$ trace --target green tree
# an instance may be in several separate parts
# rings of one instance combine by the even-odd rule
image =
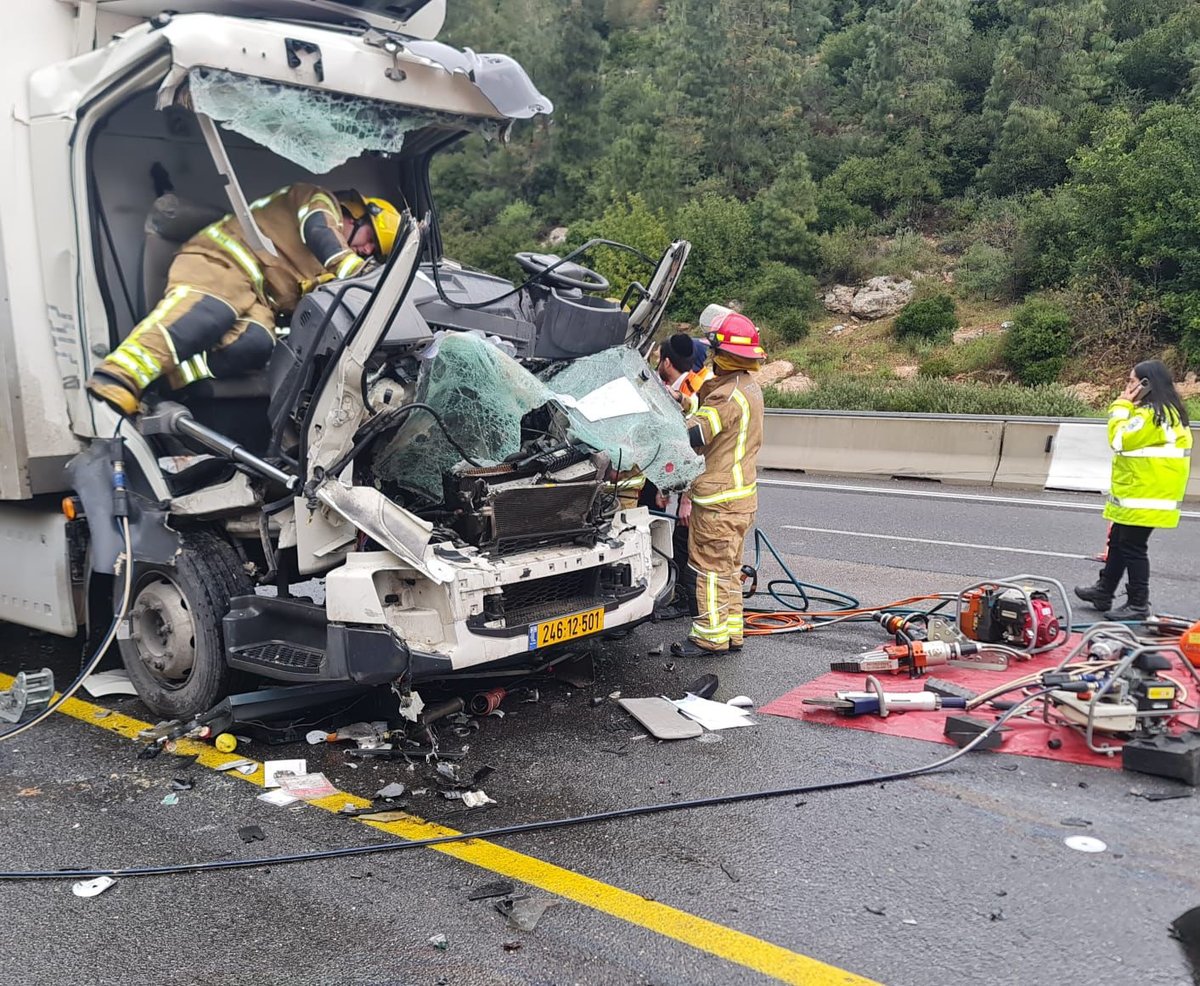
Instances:
[[[755,223],[767,257],[783,263],[811,267],[817,250],[815,236],[809,229],[818,217],[818,189],[809,172],[806,159],[801,154],[784,168],[769,188],[759,194],[755,202]]]
[[[1069,316],[1063,309],[1047,301],[1034,299],[1025,303],[1014,314],[1013,323],[1005,338],[1004,357],[1022,384],[1039,385],[1053,383],[1062,371],[1072,344]]]
[[[743,299],[756,278],[761,258],[761,245],[756,236],[749,208],[737,199],[708,194],[686,204],[674,215],[672,228],[678,231],[677,235],[692,242],[692,251],[672,300],[672,310],[679,319],[691,321],[697,318],[701,310],[710,303],[724,303]]]

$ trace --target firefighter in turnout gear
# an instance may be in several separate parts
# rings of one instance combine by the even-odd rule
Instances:
[[[697,391],[698,407],[687,420],[692,447],[704,454],[705,470],[692,486],[689,525],[689,564],[695,580],[698,613],[687,639],[671,645],[675,656],[688,657],[742,649],[743,633],[741,570],[745,537],[753,523],[757,507],[756,461],[763,437],[763,396],[754,375],[766,357],[756,328],[747,317],[712,304],[701,314],[700,325],[709,330],[713,375]]]
[[[104,360],[87,381],[87,390],[125,415],[137,414],[143,391],[163,375],[174,387],[181,387],[201,379],[235,376],[264,367],[275,344],[276,317],[289,317],[303,295],[324,281],[347,278],[361,271],[369,257],[387,257],[402,226],[400,213],[384,199],[363,197],[355,191],[334,194],[312,184],[295,183],[251,204],[256,225],[277,250],[277,257],[254,251],[247,243],[237,219],[230,214],[199,232],[184,244],[170,268],[166,293],[161,301]]]
[[[1180,510],[1187,486],[1193,441],[1188,413],[1166,366],[1160,360],[1147,360],[1132,367],[1124,392],[1109,407],[1108,434],[1113,456],[1109,497],[1104,509],[1104,517],[1111,522],[1105,564],[1095,585],[1075,588],[1075,594],[1114,621],[1145,620],[1150,614],[1148,540],[1154,528],[1175,528],[1179,524]],[[1128,597],[1126,604],[1113,610],[1114,595],[1126,574]]]

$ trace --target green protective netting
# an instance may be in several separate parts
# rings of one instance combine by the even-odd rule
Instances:
[[[389,103],[353,95],[294,86],[203,67],[189,71],[189,88],[193,108],[313,173],[322,174],[367,151],[398,154],[408,132],[434,122],[443,122],[484,132],[484,136],[494,136],[498,126],[492,121],[470,121],[409,110]]]
[[[573,362],[547,380],[541,380],[480,336],[465,333],[440,336],[433,354],[423,362],[416,399],[435,408],[459,444],[482,464],[495,464],[520,449],[521,417],[550,401],[571,404],[615,380],[628,379],[647,409],[591,422],[580,409],[566,407],[570,436],[605,452],[624,470],[638,467],[660,488],[683,488],[701,473],[704,462],[691,451],[680,409],[637,352],[621,346]],[[437,501],[443,497],[442,476],[460,463],[461,457],[426,413],[414,412],[373,459],[376,476]]]

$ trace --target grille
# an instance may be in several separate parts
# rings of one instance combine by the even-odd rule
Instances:
[[[603,602],[596,591],[599,570],[590,569],[508,585],[502,589],[503,609],[506,623],[511,626],[591,608]]]
[[[298,647],[280,642],[269,642],[231,650],[231,654],[240,660],[300,673],[320,674],[325,656],[323,652]]]
[[[594,541],[596,531],[590,520],[593,508],[600,491],[600,484],[595,482],[582,482],[537,486],[497,492],[492,500],[494,541],[497,552],[520,550],[541,544],[561,543],[577,539]]]

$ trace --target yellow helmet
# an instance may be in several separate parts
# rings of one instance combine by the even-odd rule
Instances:
[[[388,200],[377,197],[364,197],[354,189],[338,193],[339,202],[355,221],[370,220],[383,258],[390,255],[402,225],[401,213]]]

